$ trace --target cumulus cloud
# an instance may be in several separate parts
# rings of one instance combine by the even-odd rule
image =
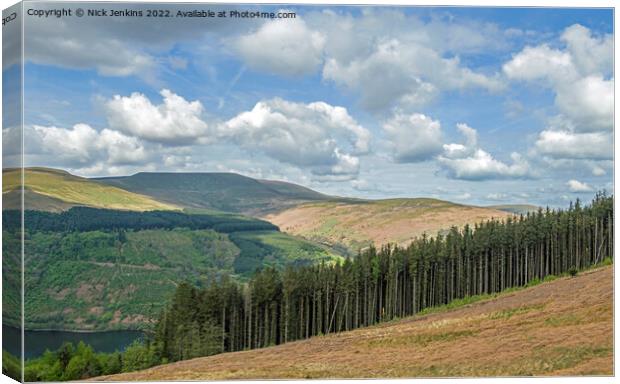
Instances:
[[[593,131],[603,129],[611,130],[613,123],[613,78],[606,77],[611,71],[613,48],[611,35],[607,35],[597,38],[592,36],[590,31],[581,25],[575,24],[564,31],[562,38],[566,45],[564,50],[551,48],[547,44],[534,47],[527,47],[513,56],[511,60],[504,64],[503,70],[509,79],[542,82],[554,91],[556,98],[555,102],[561,114],[571,119],[576,131]]]
[[[108,129],[103,129],[99,135],[99,139],[97,143],[97,147],[107,152],[107,163],[114,165],[141,164],[148,158],[147,152],[144,146],[137,138],[126,136],[119,132]]]
[[[70,128],[50,127],[35,125],[28,129],[27,147],[32,148],[38,148],[39,153],[51,155],[58,161],[74,165],[87,166],[102,161],[109,165],[117,165],[140,164],[144,162],[148,156],[144,147],[137,138],[126,136],[116,131],[105,129],[98,131],[86,124],[77,124]]]
[[[503,71],[509,79],[530,82],[547,87],[555,94],[555,105],[559,114],[549,119],[549,125],[540,132],[535,142],[532,153],[542,156],[548,162],[559,165],[568,160],[581,161],[605,161],[613,158],[614,82],[612,75],[613,53],[613,39],[611,35],[594,36],[589,29],[579,24],[575,24],[565,29],[560,38],[565,47],[552,48],[548,45],[526,47],[503,66]],[[600,165],[589,165],[594,175],[602,175],[605,171]]]
[[[592,192],[593,188],[585,182],[581,182],[577,180],[571,179],[566,184],[571,192],[575,193],[588,192]]]
[[[457,128],[465,138],[465,144],[454,143],[450,144],[445,144],[443,153],[437,157],[438,162],[451,178],[475,181],[494,179],[527,178],[532,176],[529,164],[520,154],[514,152],[510,155],[512,163],[508,164],[496,159],[490,154],[478,146],[476,130],[464,124],[458,124]]]
[[[394,150],[394,157],[397,162],[405,163],[422,161],[430,159],[439,154],[442,149],[442,134],[440,122],[422,114],[416,113],[409,115],[397,111],[394,116],[383,124],[383,129]]]
[[[160,93],[164,101],[158,105],[153,104],[144,94],[135,92],[128,96],[115,95],[112,99],[107,101],[104,106],[110,128],[137,137],[154,142],[171,145],[185,145],[199,142],[206,143],[212,139],[210,134],[209,127],[202,117],[204,109],[200,101],[187,101],[182,97],[164,88]]]
[[[323,48],[325,43],[325,36],[320,32],[311,30],[301,18],[293,19],[278,19],[266,22],[255,32],[238,37],[234,43],[235,49],[247,65],[252,68],[267,72],[292,76],[311,73],[317,70],[322,61]]]
[[[579,24],[575,24],[566,28],[561,37],[565,43],[573,58],[575,65],[580,72],[586,74],[595,73],[603,75],[611,73],[613,69],[613,36],[609,34],[597,37],[592,35],[591,31],[587,28]]]
[[[492,49],[501,45],[497,26],[490,23],[462,22],[434,19],[430,21],[423,21],[415,15],[405,15],[399,11],[377,11],[366,9],[359,15],[328,10],[306,13],[303,18],[274,20],[263,23],[257,30],[233,39],[232,44],[233,48],[248,66],[264,72],[287,75],[313,74],[321,65],[323,78],[360,95],[360,101],[364,107],[376,111],[391,106],[418,106],[429,102],[444,90],[460,90],[468,88],[480,88],[493,91],[503,88],[498,76],[476,72],[461,63],[458,53],[469,53]]]
[[[603,160],[613,158],[613,138],[611,134],[606,132],[580,133],[576,133],[565,130],[543,130],[539,135],[535,143],[535,148],[538,153],[544,156],[548,156],[555,159],[580,159]]]
[[[551,48],[548,45],[544,44],[536,47],[527,46],[520,52],[514,55],[511,60],[503,65],[503,72],[511,79],[530,81],[542,79],[549,80],[553,82],[561,82],[567,78],[573,78],[576,74],[571,55],[567,52]]]
[[[566,80],[561,84],[557,86],[556,103],[560,111],[573,122],[576,130],[583,132],[589,132],[603,130],[611,131],[613,127],[614,105],[614,80],[605,80],[601,75],[590,75],[573,81]]]
[[[212,145],[216,148],[225,147],[246,150],[268,161],[277,161],[311,172],[315,181],[342,181],[356,178],[360,168],[360,156],[370,153],[371,133],[353,119],[345,108],[328,104],[324,102],[296,103],[277,98],[258,102],[252,110],[243,112],[227,121],[208,125],[203,118],[203,105],[198,101],[189,101],[168,90],[161,90],[163,101],[158,105],[141,93],[133,93],[129,96],[117,95],[103,103],[109,127],[98,130],[86,124],[77,124],[70,128],[61,128],[54,126],[32,126],[27,147],[44,162],[81,170],[85,174],[94,174],[103,170],[106,166],[121,170],[121,166],[135,164],[146,166],[156,161],[167,168],[183,168],[196,165],[192,153],[204,145]],[[20,138],[17,131],[7,128],[2,132],[7,142],[14,142]]]
[[[361,14],[354,16],[347,12],[339,13],[328,10],[307,13],[302,18],[267,21],[252,32],[232,39],[233,49],[249,67],[265,72],[286,75],[297,75],[313,73],[322,66],[323,78],[360,95],[362,105],[371,110],[376,111],[392,106],[418,106],[433,100],[441,91],[480,88],[493,91],[500,89],[503,85],[498,76],[476,72],[461,63],[458,53],[469,53],[492,49],[500,45],[496,26],[490,23],[485,24],[472,22],[462,23],[438,20],[423,22],[420,18],[397,11],[374,11],[366,8]]]
[[[247,149],[259,150],[271,157],[282,162],[311,169],[313,174],[329,179],[333,178],[342,179],[353,178],[359,171],[359,156],[368,153],[370,149],[370,132],[357,123],[343,107],[333,106],[323,102],[316,102],[307,104],[292,102],[277,98],[258,102],[251,111],[244,112],[220,125],[218,129],[220,137],[231,141]]]
[[[377,42],[367,54],[347,62],[339,60],[335,57],[328,57],[323,70],[323,77],[360,94],[362,104],[373,111],[395,105],[422,105],[433,99],[440,90],[450,90],[470,88],[481,88],[493,91],[500,89],[503,85],[496,78],[477,73],[461,65],[458,57],[445,58],[431,48],[411,42],[405,43],[396,38]]]

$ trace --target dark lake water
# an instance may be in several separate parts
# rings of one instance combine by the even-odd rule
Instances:
[[[45,331],[35,331],[25,330],[25,357],[30,358],[42,355],[46,349],[55,350],[59,348],[64,342],[72,342],[75,346],[80,340],[93,347],[96,352],[113,352],[116,350],[122,351],[135,340],[143,338],[144,334],[139,331],[115,331],[93,332]],[[20,329],[2,325],[3,348],[15,355],[19,355],[21,349],[20,340],[21,334]]]

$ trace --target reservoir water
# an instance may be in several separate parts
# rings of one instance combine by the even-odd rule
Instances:
[[[122,351],[135,340],[144,338],[144,333],[139,331],[112,331],[90,332],[52,331],[41,331],[25,330],[25,358],[31,358],[41,356],[47,348],[52,351],[57,349],[65,342],[71,342],[75,345],[81,341],[93,347],[96,352],[114,352],[115,350]],[[21,348],[20,343],[20,329],[3,325],[2,329],[3,343],[3,348],[13,355],[18,356]]]

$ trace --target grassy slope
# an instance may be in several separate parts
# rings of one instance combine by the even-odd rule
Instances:
[[[143,173],[122,177],[102,178],[97,181],[135,192],[143,194],[187,208],[202,208],[253,215],[277,210],[304,202],[327,199],[329,197],[303,187],[289,183],[258,180],[232,173]]]
[[[75,205],[82,205],[100,208],[142,211],[149,210],[163,210],[178,209],[175,205],[159,202],[150,197],[130,192],[98,182],[75,176],[63,171],[43,168],[28,168],[25,174],[25,187],[28,191],[25,202],[26,209],[32,209],[56,211],[69,208]],[[4,209],[11,208],[10,203],[19,200],[15,198],[15,193],[20,187],[20,173],[18,169],[3,170],[3,196],[8,204]]]
[[[493,299],[472,304],[449,311],[414,317],[344,333],[314,338],[259,350],[230,353],[169,364],[138,372],[95,378],[101,380],[129,381],[256,379],[343,378],[382,378],[478,376],[585,375],[613,375],[613,266],[580,273],[577,277],[560,279],[522,290],[501,294]]]
[[[208,230],[175,229],[171,230],[146,230],[127,233],[127,242],[121,246],[116,240],[116,234],[97,231],[65,234],[55,233],[34,233],[29,236],[26,243],[26,326],[31,329],[61,328],[66,329],[124,329],[145,327],[156,318],[179,282],[186,279],[195,284],[207,284],[209,280],[223,273],[229,274],[242,281],[248,278],[255,269],[264,265],[280,267],[293,263],[310,263],[335,260],[339,257],[320,247],[277,231],[224,234]],[[11,241],[11,234],[4,233],[4,251],[10,253],[20,242]],[[245,242],[239,242],[236,237],[243,238]]]
[[[333,245],[338,244],[353,250],[366,246],[373,242],[378,245],[389,243],[407,244],[414,238],[426,233],[433,236],[440,231],[448,229],[451,225],[461,226],[467,223],[471,224],[494,218],[504,218],[512,214],[507,212],[486,208],[461,205],[435,199],[417,198],[415,199],[397,199],[351,202],[328,201],[304,204],[279,213],[267,215],[265,219],[280,227],[283,231],[316,241]]]

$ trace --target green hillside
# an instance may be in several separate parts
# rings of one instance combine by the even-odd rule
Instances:
[[[64,171],[44,168],[27,168],[25,172],[25,201],[26,209],[31,209],[51,211],[57,211],[67,209],[73,206],[88,206],[102,208],[140,211],[153,210],[166,210],[179,209],[174,205],[157,201],[150,197],[134,193],[109,185],[88,179],[75,176]],[[21,172],[17,169],[5,169],[3,173],[3,204],[5,208],[19,208],[19,191],[21,183]]]
[[[83,330],[144,329],[154,322],[178,284],[183,280],[199,286],[206,286],[226,274],[243,283],[260,267],[273,266],[280,269],[289,264],[311,264],[341,260],[339,256],[324,248],[279,232],[276,227],[264,221],[232,215],[188,215],[177,212],[137,212],[115,211],[78,207],[58,214],[46,212],[26,212],[27,229],[25,237],[25,320],[27,329],[74,329]],[[3,232],[3,254],[18,255],[20,246],[18,226],[6,225]],[[10,312],[20,303],[11,301],[11,297],[19,297],[18,293],[6,291],[5,321],[16,324],[17,320]],[[4,222],[14,222],[18,211],[3,211]]]
[[[310,189],[286,182],[270,181],[263,181],[232,173],[149,173],[143,172],[131,176],[102,178],[96,180],[103,183],[130,191],[150,196],[156,199],[187,208],[202,208],[228,212],[234,212],[252,215],[258,215],[294,206],[304,202],[330,199],[331,197],[321,194]]]

